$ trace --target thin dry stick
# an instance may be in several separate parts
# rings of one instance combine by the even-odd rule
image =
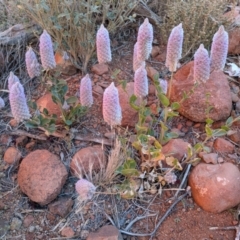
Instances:
[[[46,137],[33,134],[27,132],[23,130],[14,130],[16,131],[6,132],[10,135],[21,136],[27,136],[27,137],[39,140],[46,141],[47,139]]]
[[[240,224],[237,226],[222,227],[211,227],[208,229],[213,230],[236,230],[235,240],[239,240],[240,238]]]
[[[174,198],[176,198],[181,190],[182,190],[183,184],[184,184],[190,170],[191,166],[191,164],[188,164],[187,169],[185,173],[181,183],[178,190],[177,191],[174,196]]]
[[[189,191],[187,191],[177,199],[169,208],[163,216],[159,221],[156,226],[154,230],[151,234],[151,238],[149,239],[152,239],[158,229],[167,216],[169,215],[175,206],[179,202],[189,194]]]

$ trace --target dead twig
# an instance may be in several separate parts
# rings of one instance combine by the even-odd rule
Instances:
[[[27,136],[27,137],[39,140],[46,141],[47,139],[47,137],[42,136],[29,133],[23,130],[14,130],[16,131],[6,132],[10,135],[17,136]]]
[[[210,227],[209,230],[236,230],[235,240],[239,240],[240,238],[240,224],[237,226],[222,227]]]
[[[105,138],[98,138],[89,136],[85,136],[78,135],[74,136],[75,141],[76,140],[87,141],[99,143],[105,145],[111,146],[113,145],[113,141]]]

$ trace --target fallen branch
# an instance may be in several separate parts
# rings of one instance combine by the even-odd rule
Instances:
[[[213,230],[236,230],[235,240],[239,240],[240,238],[240,224],[237,226],[222,227],[211,227],[208,229]]]
[[[56,137],[61,138],[65,138],[67,137],[66,134],[59,132],[55,132],[46,134],[46,131],[45,133],[47,136],[41,136],[34,134],[29,133],[23,130],[13,130],[15,131],[11,131],[7,132],[7,134],[15,136],[27,136],[27,137],[43,141],[46,141],[48,136],[53,136]],[[87,136],[76,135],[71,138],[73,139],[83,141],[99,143],[105,145],[111,146],[113,145],[113,141],[109,139],[104,138],[100,138],[94,137],[87,135],[89,136]],[[39,127],[39,129],[45,131],[43,128]]]
[[[29,133],[23,130],[16,130],[7,132],[7,134],[15,136],[26,136],[30,138],[39,140],[44,141],[48,140],[47,139],[47,137],[43,136],[41,136]]]

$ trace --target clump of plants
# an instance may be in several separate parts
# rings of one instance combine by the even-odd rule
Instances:
[[[205,0],[198,0],[200,1],[191,0],[185,1],[178,0],[174,1],[166,1],[165,15],[163,19],[163,24],[161,28],[162,39],[164,43],[167,43],[168,37],[172,28],[178,24],[182,23],[185,33],[184,37],[183,52],[183,57],[191,55],[197,50],[200,44],[204,44],[205,48],[209,50],[213,34],[217,31],[217,30],[220,25],[224,25],[226,27],[229,25],[223,15],[225,9],[228,3],[228,0],[215,0],[211,1]]]
[[[110,0],[106,1],[102,0],[101,1],[95,0],[80,1],[76,0],[67,1],[49,0],[35,0],[31,1],[23,0],[18,0],[18,7],[45,30],[47,30],[56,43],[56,47],[61,50],[66,51],[76,67],[83,70],[86,72],[88,62],[89,62],[95,51],[95,42],[96,32],[102,23],[106,24],[109,32],[113,34],[118,30],[122,29],[135,20],[134,16],[132,12],[138,2],[137,0],[126,0],[120,1]]]

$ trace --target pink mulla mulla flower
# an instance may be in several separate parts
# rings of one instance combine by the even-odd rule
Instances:
[[[104,121],[108,123],[111,126],[119,125],[121,124],[122,116],[121,107],[119,101],[119,97],[118,90],[115,86],[113,81],[105,90],[103,96],[103,115]]]
[[[103,24],[102,23],[97,33],[96,40],[97,56],[99,64],[100,63],[104,63],[111,62],[112,59],[111,54],[110,42],[109,33],[107,29],[105,28]]]
[[[169,71],[174,72],[176,71],[178,62],[181,57],[182,53],[183,36],[184,34],[182,26],[182,23],[179,24],[179,25],[173,28],[170,34],[168,41],[167,48],[166,63],[166,67],[170,68],[169,69]]]
[[[40,37],[40,52],[41,62],[44,69],[44,70],[48,70],[52,69],[56,67],[56,65],[53,48],[52,41],[50,35],[46,32],[48,31],[44,30]]]
[[[5,103],[3,99],[3,98],[0,97],[0,109],[5,107]]]
[[[205,49],[203,44],[202,43],[196,52],[195,51],[194,58],[194,81],[201,81],[205,82],[209,79],[210,75],[210,59],[208,53],[209,52]]]
[[[143,66],[144,68],[146,64],[145,65],[145,61],[138,60],[137,56],[137,52],[138,44],[137,41],[134,46],[133,61],[133,67],[134,73],[139,67]]]
[[[11,88],[10,90],[9,97],[12,114],[15,120],[16,118],[17,122],[21,122],[22,121],[30,118],[29,107],[28,109],[26,98],[24,93],[24,89],[20,82],[16,82]]]
[[[138,44],[137,53],[137,57],[140,62],[147,60],[149,57],[152,49],[153,33],[153,28],[151,24],[149,22],[148,18],[146,18],[139,28],[138,33],[137,40]]]
[[[89,200],[91,199],[96,191],[96,187],[90,182],[85,179],[81,179],[77,181],[75,185],[75,188],[80,198],[80,200],[84,201]]]
[[[134,76],[134,94],[138,97],[142,98],[148,95],[148,83],[147,72],[145,68],[143,67],[141,67],[137,69]]]
[[[220,26],[217,32],[214,34],[211,48],[210,61],[211,70],[223,70],[224,66],[225,66],[228,50],[229,39],[228,34],[224,29],[224,26]]]
[[[88,74],[83,77],[80,84],[80,102],[82,106],[84,106],[91,107],[91,106],[93,103],[92,86],[91,80],[89,76],[89,74]]]
[[[40,76],[41,72],[40,64],[38,62],[36,55],[31,47],[30,47],[26,53],[25,56],[26,65],[28,74],[30,78],[34,78],[35,77]]]
[[[10,72],[10,74],[8,78],[8,86],[9,92],[11,88],[16,82],[20,82],[18,77],[16,75],[15,76],[13,72]]]

